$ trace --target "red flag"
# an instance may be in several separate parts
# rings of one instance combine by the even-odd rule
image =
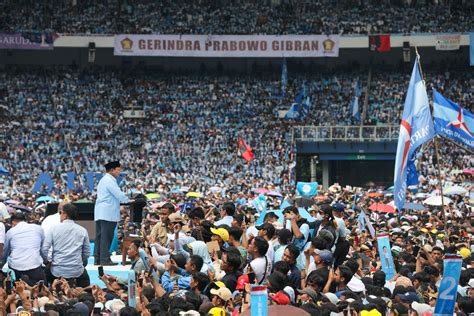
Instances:
[[[382,52],[386,52],[390,51],[391,47],[390,42],[390,35],[370,35],[369,38],[369,50],[372,51]]]
[[[239,152],[246,161],[249,162],[254,159],[254,155],[252,151],[251,147],[246,144],[240,136],[237,143]]]

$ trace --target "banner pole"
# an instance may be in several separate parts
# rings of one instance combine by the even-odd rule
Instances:
[[[444,197],[442,180],[441,175],[440,163],[440,159],[438,143],[437,137],[435,136],[434,142],[436,158],[437,160],[437,164],[436,162],[438,174],[438,179],[440,187],[441,199],[442,207],[442,211],[441,213],[445,223],[446,223],[446,217],[445,210]]]
[[[438,179],[440,187],[441,199],[442,208],[441,215],[444,220],[445,223],[446,221],[445,206],[444,201],[443,186],[441,177],[440,160],[439,150],[437,136],[435,136],[434,138],[435,156],[436,154],[437,163]],[[418,66],[423,84],[425,84],[425,79],[422,70],[420,59],[421,59],[416,46],[415,47],[416,57],[418,60]]]

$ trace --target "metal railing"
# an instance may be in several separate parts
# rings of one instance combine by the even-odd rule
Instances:
[[[375,126],[297,126],[293,127],[293,136],[295,141],[312,141],[316,142],[331,141],[394,141],[398,140],[399,129],[399,125],[379,125]]]

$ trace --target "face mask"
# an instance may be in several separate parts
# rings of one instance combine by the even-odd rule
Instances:
[[[321,221],[323,218],[323,216],[319,213],[317,213],[315,218],[316,218],[317,221]]]

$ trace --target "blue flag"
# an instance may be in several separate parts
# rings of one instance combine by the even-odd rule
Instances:
[[[444,260],[444,270],[443,277],[441,281],[436,302],[435,310],[433,315],[436,316],[453,315],[456,301],[457,291],[458,286],[461,272],[462,264],[462,258],[458,256],[454,255],[447,255]]]
[[[419,57],[417,56],[413,69],[405,101],[403,114],[401,122],[395,163],[394,178],[394,193],[395,205],[399,210],[403,208],[406,196],[408,163],[409,165],[417,148],[435,136],[433,123],[429,106],[429,102],[425,86],[418,67]]]
[[[252,201],[252,204],[258,212],[260,214],[265,211],[267,206],[267,202],[265,196],[262,194],[259,195],[259,196]]]
[[[0,175],[9,176],[10,176],[10,172],[4,167],[1,164],[0,167]]]
[[[311,197],[317,195],[317,189],[318,183],[316,182],[298,182],[297,185],[297,193],[298,195]]]
[[[296,95],[294,103],[301,104],[306,96],[306,89],[304,84],[303,84],[298,94]]]
[[[434,89],[433,92],[433,106],[434,126],[436,133],[461,143],[470,148],[474,148],[474,115],[459,105],[446,98]]]
[[[352,103],[352,116],[358,121],[360,121],[359,99],[361,92],[358,81],[356,81],[354,89],[354,97]]]
[[[303,104],[303,108],[305,111],[309,111],[311,105],[310,98],[311,97],[307,96],[304,101]]]
[[[293,103],[291,107],[287,112],[285,115],[285,119],[298,119],[301,115],[301,105],[297,103]]]
[[[359,97],[355,96],[352,102],[352,116],[358,121],[360,121],[359,102]]]
[[[473,66],[474,66],[474,32],[470,32],[469,34],[470,44],[470,65]]]
[[[407,186],[411,186],[418,185],[418,176],[415,164],[414,165],[415,159],[415,155],[413,155],[411,160],[408,162],[407,169]]]
[[[281,82],[281,88],[283,97],[286,93],[286,90],[288,82],[288,78],[287,67],[286,59],[284,59],[282,67]]]

